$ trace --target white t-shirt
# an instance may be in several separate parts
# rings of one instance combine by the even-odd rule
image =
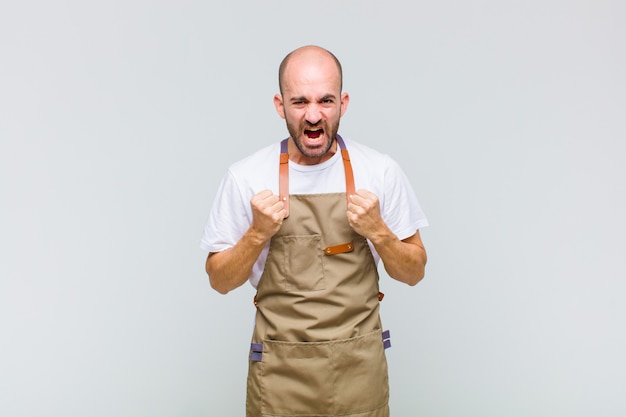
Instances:
[[[248,229],[252,221],[251,199],[257,192],[267,189],[278,195],[279,181],[278,169],[279,165],[280,145],[276,142],[231,165],[221,183],[215,199],[201,239],[200,247],[210,252],[220,252],[233,246]],[[411,185],[399,165],[388,156],[364,145],[344,138],[354,172],[355,190],[365,189],[375,194],[379,200],[382,218],[393,233],[401,240],[411,236],[419,229],[427,226],[428,222],[421,208]],[[345,178],[343,162],[339,151],[332,158],[320,164],[314,165],[299,165],[289,160],[289,194],[311,194],[345,192]],[[255,263],[249,279],[250,283],[256,288],[264,267],[269,247],[268,243]],[[371,242],[369,242],[376,264],[380,259]]]

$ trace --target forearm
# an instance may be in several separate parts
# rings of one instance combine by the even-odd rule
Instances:
[[[209,254],[206,263],[206,271],[209,276],[211,286],[220,293],[225,294],[234,289],[244,284],[248,279],[250,275],[254,264],[265,246],[266,240],[264,240],[251,228],[233,247],[223,251]]]
[[[389,276],[399,281],[412,286],[415,285],[424,277],[427,258],[425,250],[418,232],[414,235],[401,241],[386,227],[381,232],[375,235],[371,240],[383,263],[385,269]]]

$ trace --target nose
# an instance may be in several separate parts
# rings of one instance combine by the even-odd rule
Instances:
[[[315,103],[310,103],[307,107],[305,117],[307,122],[312,125],[315,125],[320,122],[322,118],[321,116],[321,112],[319,106]]]

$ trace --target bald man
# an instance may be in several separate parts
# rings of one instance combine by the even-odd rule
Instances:
[[[289,137],[231,165],[220,186],[201,240],[201,247],[208,251],[206,270],[213,288],[224,295],[248,281],[257,291],[254,302],[257,309],[250,350],[246,409],[247,417],[272,416],[340,416],[384,417],[389,415],[388,399],[389,393],[385,348],[390,345],[388,332],[383,329],[379,315],[380,301],[378,264],[381,260],[389,277],[413,286],[423,278],[427,255],[418,230],[429,225],[409,182],[399,165],[388,156],[338,134],[340,120],[348,108],[349,94],[342,91],[342,66],[331,52],[316,46],[304,46],[288,54],[279,66],[279,93],[273,98],[276,111],[286,122]]]

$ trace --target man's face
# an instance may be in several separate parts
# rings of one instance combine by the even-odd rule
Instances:
[[[275,102],[278,112],[286,121],[288,131],[296,146],[298,155],[290,154],[290,158],[299,164],[317,164],[333,156],[328,152],[338,131],[340,120],[347,107],[348,99],[347,93],[341,93],[341,82],[338,70],[334,62],[330,60],[320,62],[294,58],[288,67],[283,78],[283,94],[275,96]]]

